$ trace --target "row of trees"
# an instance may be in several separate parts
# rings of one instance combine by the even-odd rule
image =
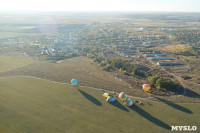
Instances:
[[[103,70],[110,71],[114,70],[119,69],[119,72],[129,76],[134,76],[134,75],[142,77],[148,77],[149,75],[149,71],[148,73],[149,68],[142,66],[131,64],[129,61],[120,59],[113,59],[107,58],[101,62],[100,65],[102,68],[103,66]]]
[[[96,62],[101,63],[103,59],[102,57],[101,57],[96,54],[91,53],[87,53],[87,57],[91,58],[94,62]]]

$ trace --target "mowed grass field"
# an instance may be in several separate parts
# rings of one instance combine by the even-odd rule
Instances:
[[[76,87],[65,84],[61,84],[39,79],[24,77],[7,77],[5,78],[0,78],[0,132],[3,133],[102,133],[106,132],[115,133],[155,133],[165,133],[172,132],[169,126],[182,125],[195,126],[199,127],[200,125],[199,121],[200,117],[199,112],[200,108],[200,104],[182,104],[180,105],[176,104],[172,106],[169,104],[151,102],[151,101],[143,101],[144,105],[138,105],[137,103],[131,108],[126,106],[119,100],[113,104],[108,104],[102,96],[103,92],[99,90],[90,88]],[[146,103],[150,102],[150,105]]]
[[[25,56],[20,54],[9,54],[11,55],[7,54],[3,54],[1,55],[0,56],[0,72],[4,71],[5,70],[11,69],[17,67],[27,64],[31,62],[32,61]]]
[[[92,87],[107,89],[112,90],[119,92],[124,91],[130,94],[132,94],[143,93],[142,88],[132,89],[130,89],[130,86],[126,83],[119,80],[115,79],[115,74],[110,72],[103,71],[98,65],[98,64],[94,62],[90,59],[86,57],[77,57],[68,59],[64,60],[58,62],[60,63],[52,63],[48,61],[37,61],[29,65],[13,70],[4,73],[0,73],[0,76],[4,76],[23,75],[37,77],[44,79],[46,79],[64,83],[70,83],[72,78],[74,78],[78,79],[79,84],[82,85]]]

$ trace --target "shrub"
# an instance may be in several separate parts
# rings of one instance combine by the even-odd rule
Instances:
[[[173,91],[179,88],[179,84],[175,82],[168,78],[159,78],[156,82],[155,87],[159,89],[162,88],[163,88],[169,91]]]

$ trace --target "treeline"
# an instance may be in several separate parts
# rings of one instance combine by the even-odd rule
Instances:
[[[97,54],[87,53],[87,56],[92,59],[93,59],[94,62],[98,62],[102,68],[102,69],[106,71],[110,71],[119,70],[119,72],[125,75],[132,76],[146,77],[148,77],[150,73],[148,72],[149,68],[142,66],[131,64],[129,61],[120,59],[103,58],[98,56]]]
[[[103,61],[101,60],[105,60],[103,58],[98,56],[97,54],[87,53],[87,57],[91,58],[94,62],[102,63],[101,62]]]
[[[110,71],[114,70],[119,69],[119,72],[124,74],[125,75],[132,76],[136,75],[137,76],[144,77],[148,77],[149,75],[149,71],[148,73],[149,68],[142,66],[131,64],[129,61],[120,59],[113,59],[107,58],[101,62],[100,65],[102,68],[103,66],[103,70]]]
[[[52,60],[57,61],[66,59],[76,57],[79,55],[75,53],[71,53],[73,54],[65,55],[61,55],[49,56],[48,55],[47,60]]]

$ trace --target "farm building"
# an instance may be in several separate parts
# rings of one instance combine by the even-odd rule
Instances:
[[[158,44],[156,42],[143,42],[143,45],[147,45]]]
[[[168,41],[170,42],[159,42],[159,44],[170,44],[172,42]]]
[[[117,51],[120,53],[125,56],[126,56],[129,55],[127,56],[132,55],[136,55],[137,54],[136,51]]]
[[[125,45],[116,45],[113,47],[120,48],[127,48],[127,46]]]
[[[117,51],[120,53],[136,53],[136,51]]]
[[[183,65],[181,63],[177,62],[157,62],[157,65],[162,66],[170,66]]]
[[[158,58],[149,58],[152,60],[172,60],[172,58],[165,57],[161,58],[162,57]]]
[[[153,57],[160,56],[164,56],[164,54],[145,54],[146,57]]]

